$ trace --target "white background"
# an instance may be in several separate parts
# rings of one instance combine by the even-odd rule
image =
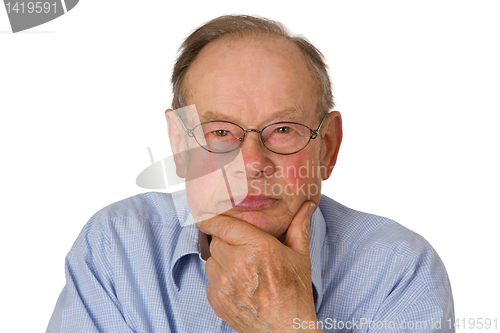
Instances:
[[[198,25],[221,14],[241,13],[261,15],[281,21],[293,31],[307,36],[328,58],[338,108],[343,115],[344,139],[334,174],[324,185],[324,192],[351,208],[392,218],[425,237],[439,253],[447,268],[453,289],[457,318],[500,318],[498,273],[499,171],[500,5],[499,1],[287,1],[154,1],[82,0],[71,12],[53,21],[22,33],[12,35],[6,12],[0,7],[0,125],[1,164],[0,303],[1,330],[5,332],[44,332],[64,283],[64,258],[86,221],[97,211],[108,204],[145,191],[135,185],[135,177],[150,163],[147,147],[151,147],[156,160],[169,154],[164,110],[171,105],[169,78],[176,51],[182,40]],[[495,331],[461,329],[457,331]]]

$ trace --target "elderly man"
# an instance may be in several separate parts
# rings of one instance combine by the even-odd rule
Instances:
[[[257,332],[322,331],[355,332],[451,332],[454,318],[451,290],[444,266],[432,247],[421,237],[391,220],[350,209],[320,194],[321,181],[328,179],[335,164],[342,137],[341,116],[333,108],[331,85],[321,53],[305,39],[291,36],[278,22],[248,16],[223,16],[207,23],[191,34],[184,42],[173,72],[174,109],[166,112],[177,175],[186,179],[186,191],[172,194],[146,193],[110,205],[94,215],[84,228],[67,257],[66,268],[67,283],[58,301],[47,332]]]

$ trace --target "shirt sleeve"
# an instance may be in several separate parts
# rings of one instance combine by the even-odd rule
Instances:
[[[65,266],[66,284],[58,299],[47,329],[46,333],[109,332],[117,332],[124,333],[135,332],[128,323],[126,317],[122,312],[117,298],[113,291],[113,278],[109,252],[110,234],[102,229],[106,229],[106,223],[97,223],[91,219],[80,234],[66,258]]]
[[[437,254],[430,247],[423,255],[410,266],[405,275],[394,285],[392,290],[382,303],[367,331],[371,333],[380,332],[402,332],[406,333],[415,332],[435,333],[456,332],[453,326],[454,320],[454,314],[453,299],[451,289],[445,268]]]
[[[365,322],[366,332],[372,333],[379,332],[405,332],[403,333],[417,332],[436,333],[455,332],[453,325],[454,320],[453,301],[450,299],[451,295],[445,290],[426,290],[424,286],[417,286],[413,289],[407,290],[407,294],[401,296],[395,302],[400,304],[392,304],[394,311],[384,311],[385,313],[377,315],[372,322]],[[415,291],[419,291],[419,296],[410,294]],[[401,304],[406,302],[408,306],[406,308]],[[385,303],[382,307],[388,307]]]

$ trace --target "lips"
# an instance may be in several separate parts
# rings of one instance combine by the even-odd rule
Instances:
[[[234,202],[237,203],[233,208],[240,210],[260,210],[265,209],[273,205],[278,199],[271,198],[266,196],[246,196],[242,201],[241,198],[234,198]]]

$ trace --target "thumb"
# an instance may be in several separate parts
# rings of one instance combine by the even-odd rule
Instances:
[[[310,201],[306,201],[302,205],[297,213],[294,217],[287,231],[285,245],[297,252],[304,255],[309,254],[310,234],[310,219],[316,208],[316,204]]]

